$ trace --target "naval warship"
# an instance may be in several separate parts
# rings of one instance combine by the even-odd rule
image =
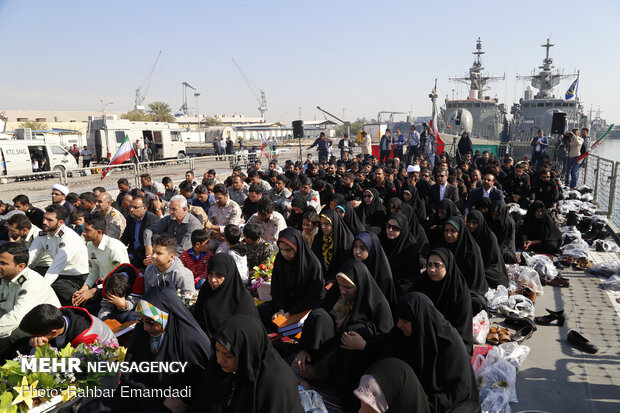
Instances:
[[[541,46],[546,49],[546,54],[538,73],[527,76],[517,76],[518,79],[530,80],[532,86],[527,88],[519,102],[512,105],[509,118],[504,104],[485,95],[489,81],[504,80],[505,77],[484,76],[481,56],[486,53],[482,50],[482,42],[479,37],[476,44],[476,49],[473,53],[476,57],[467,77],[453,78],[449,80],[467,83],[470,89],[468,98],[464,100],[446,100],[441,115],[440,132],[457,135],[467,131],[472,137],[495,141],[529,141],[541,129],[548,135],[558,134],[562,131],[574,128],[589,127],[591,131],[591,136],[595,137],[604,131],[605,122],[599,115],[595,122],[590,121],[577,97],[570,99],[554,96],[553,89],[563,78],[577,78],[579,73],[562,74],[554,70],[553,60],[550,56],[550,48],[554,46],[549,40]],[[537,89],[536,94],[532,88]]]

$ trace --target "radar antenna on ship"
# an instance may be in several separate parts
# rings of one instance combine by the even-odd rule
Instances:
[[[487,83],[498,80],[505,80],[505,75],[501,77],[484,76],[482,72],[484,68],[482,64],[481,56],[487,52],[482,50],[482,41],[480,37],[476,40],[476,49],[473,53],[476,57],[472,66],[469,70],[469,74],[467,77],[455,78],[449,78],[449,80],[467,84],[470,88],[470,92],[469,99],[477,99],[481,100],[485,99],[484,95],[484,91],[489,90]]]
[[[548,37],[546,44],[540,46],[546,49],[546,55],[543,61],[543,65],[539,66],[540,70],[538,74],[527,76],[517,76],[517,79],[531,80],[531,86],[540,91],[533,97],[536,99],[546,99],[555,98],[553,92],[553,88],[558,85],[561,79],[574,77],[579,75],[577,73],[565,74],[560,74],[559,71],[553,72],[553,60],[550,56],[550,48],[555,45],[550,43],[550,39]]]

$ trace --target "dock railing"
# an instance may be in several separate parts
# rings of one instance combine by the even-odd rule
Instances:
[[[620,196],[620,181],[617,179],[620,172],[620,162],[590,154],[584,160],[584,162],[579,170],[578,185],[586,185],[593,190],[593,200],[599,207],[599,211],[604,214],[613,222],[616,227],[620,227],[620,209],[617,202]]]

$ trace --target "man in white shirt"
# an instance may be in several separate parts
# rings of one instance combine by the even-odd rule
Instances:
[[[263,198],[258,204],[257,208],[258,212],[254,214],[249,218],[248,223],[253,223],[259,226],[261,233],[261,238],[271,245],[273,251],[278,251],[277,243],[278,237],[280,232],[287,227],[284,217],[278,212],[274,210],[274,202],[267,198]]]
[[[89,265],[89,274],[81,288],[72,295],[72,305],[82,307],[91,299],[95,307],[101,300],[101,295],[96,286],[97,281],[103,281],[107,275],[111,273],[115,268],[124,263],[129,263],[129,259],[127,249],[121,241],[110,237],[104,234],[106,227],[106,221],[103,215],[97,213],[91,215],[85,219],[83,236],[87,242],[87,246]],[[94,310],[90,313],[96,314],[99,312]]]
[[[42,230],[32,223],[25,214],[15,214],[6,221],[9,233],[9,241],[21,243],[28,249],[34,240]],[[46,253],[42,253],[41,258],[38,260],[37,267],[33,269],[43,276],[53,261],[52,257]]]
[[[43,224],[43,229],[31,244],[29,251],[29,267],[36,267],[40,259],[47,253],[52,257],[53,261],[45,275],[45,280],[51,285],[63,306],[71,305],[73,293],[82,286],[89,271],[86,245],[80,236],[74,231],[64,225],[67,218],[67,211],[61,205],[49,205],[45,210]]]

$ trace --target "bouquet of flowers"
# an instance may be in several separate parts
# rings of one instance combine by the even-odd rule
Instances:
[[[182,293],[181,290],[177,290],[177,294],[183,303],[188,309],[192,314],[198,297],[198,291],[188,292],[186,293]]]
[[[94,388],[101,388],[102,380],[107,376],[113,376],[117,373],[109,372],[90,372],[87,366],[87,362],[121,362],[125,360],[126,349],[113,342],[102,342],[96,341],[87,345],[82,343],[78,347],[74,348],[69,344],[61,350],[57,350],[47,344],[36,348],[34,356],[26,355],[20,355],[13,360],[7,360],[0,368],[0,412],[17,413],[25,413],[55,399],[56,403],[64,402],[76,396],[77,389]],[[22,370],[22,359],[32,359],[30,358],[59,359],[80,359],[79,368],[82,372],[67,372],[59,371],[47,373],[26,371]]]
[[[273,265],[275,258],[276,254],[274,252],[269,258],[259,265],[253,267],[254,275],[251,283],[252,285],[251,287],[252,291],[256,291],[259,287],[265,283],[270,283],[273,269]]]

